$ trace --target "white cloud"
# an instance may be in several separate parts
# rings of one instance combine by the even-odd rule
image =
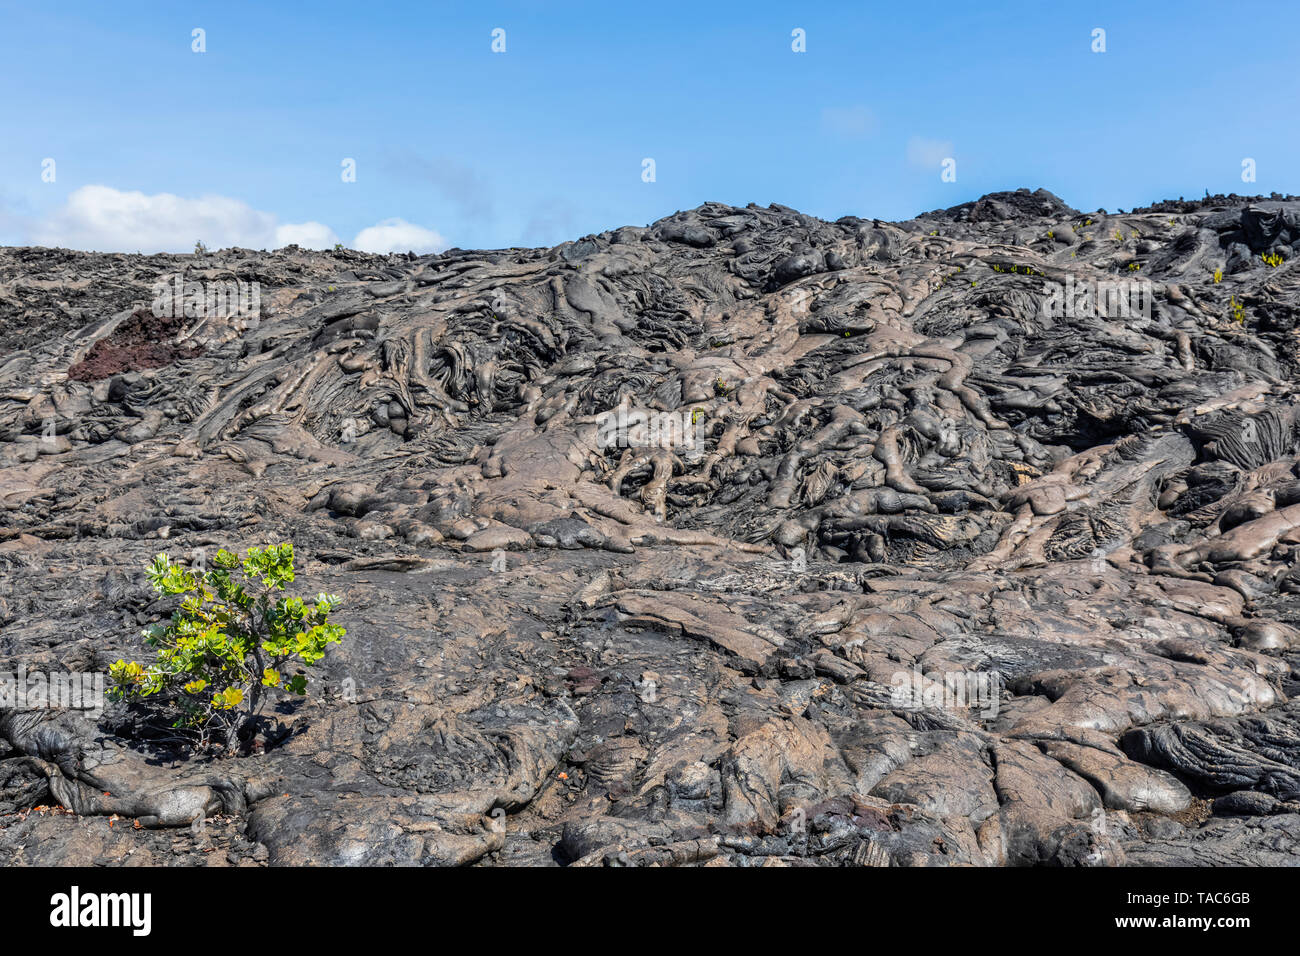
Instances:
[[[915,166],[923,168],[938,168],[945,159],[953,157],[953,142],[929,139],[922,137],[911,137],[908,142],[906,149],[908,162]]]
[[[357,250],[374,253],[411,252],[424,253],[441,252],[450,246],[446,239],[436,232],[398,218],[391,218],[359,231],[351,246]]]
[[[254,209],[242,200],[212,195],[191,199],[165,193],[149,195],[138,191],[123,191],[100,185],[88,185],[72,191],[64,205],[47,218],[32,220],[27,241],[31,244],[107,252],[190,252],[200,240],[210,250],[232,247],[275,250],[293,244],[310,249],[331,249],[341,241],[333,230],[320,222],[281,223],[275,214]],[[358,232],[352,247],[367,252],[439,252],[451,245],[438,232],[392,217]]]
[[[854,138],[864,137],[875,131],[877,124],[876,115],[868,108],[861,105],[843,108],[823,108],[821,115],[822,124],[825,128],[838,135]]]
[[[280,224],[275,214],[260,211],[237,199],[212,195],[189,199],[166,193],[150,195],[137,191],[122,191],[103,185],[86,185],[75,190],[60,209],[46,219],[38,220],[30,231],[34,244],[111,252],[190,252],[200,240],[210,249],[238,246],[258,249],[277,248],[293,242],[315,248],[331,248],[338,240],[334,233],[321,223]]]
[[[287,224],[276,228],[274,247],[279,248],[293,244],[308,249],[331,249],[341,241],[333,230],[322,224],[314,221],[300,224]]]

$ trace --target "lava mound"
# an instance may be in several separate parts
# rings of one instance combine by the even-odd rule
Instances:
[[[195,255],[122,256],[0,249],[0,648],[26,672],[102,672],[114,659],[147,654],[138,630],[170,612],[138,571],[159,550],[187,560],[213,549],[293,541],[303,589],[343,594],[347,638],[316,667],[308,697],[278,701],[245,754],[209,761],[118,704],[90,715],[0,699],[0,860],[6,864],[204,861],[214,842],[240,864],[733,864],[914,865],[1295,863],[1300,852],[1300,713],[1292,703],[1300,635],[1300,431],[1297,427],[1300,198],[1215,196],[1116,213],[1079,211],[1045,190],[1014,190],[898,223],[853,217],[827,222],[787,208],[712,204],[543,249],[457,250],[434,256],[231,249]],[[113,813],[143,820],[142,829],[85,824]],[[26,814],[54,802],[75,814]]]

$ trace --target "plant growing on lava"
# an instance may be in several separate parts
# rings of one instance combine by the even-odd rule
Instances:
[[[322,658],[328,645],[341,641],[346,629],[327,620],[342,602],[336,595],[319,594],[311,601],[279,594],[294,578],[292,543],[262,548],[249,548],[242,559],[225,548],[216,553],[211,570],[185,568],[159,553],[145,570],[150,583],[162,595],[186,595],[169,623],[154,625],[143,632],[147,643],[158,649],[156,662],[147,665],[120,660],[110,667],[111,695],[120,700],[158,699],[174,721],[172,726],[194,737],[202,750],[215,741],[223,744],[228,754],[236,749],[242,729],[258,715],[267,691],[276,687],[300,696],[306,693],[307,679],[301,668],[286,679],[284,670],[297,664],[312,666]]]

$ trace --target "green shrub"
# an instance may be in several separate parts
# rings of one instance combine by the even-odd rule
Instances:
[[[344,628],[327,620],[342,602],[334,595],[318,594],[313,601],[278,595],[294,578],[292,543],[248,549],[243,560],[224,548],[216,554],[211,570],[185,568],[159,553],[146,570],[149,581],[161,595],[186,595],[168,625],[156,624],[145,631],[146,642],[157,649],[157,661],[148,665],[120,660],[110,667],[113,698],[128,700],[156,698],[175,719],[172,726],[194,736],[202,749],[218,740],[230,753],[236,748],[242,728],[259,713],[267,689],[279,688],[294,694],[305,695],[307,680],[301,669],[286,679],[284,670],[298,663],[310,667],[322,658],[328,645],[342,640]]]

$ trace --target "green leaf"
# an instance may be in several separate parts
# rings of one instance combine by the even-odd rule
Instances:
[[[141,633],[157,654],[152,664],[119,661],[110,668],[113,699],[138,699],[160,694],[161,706],[177,714],[175,725],[200,734],[241,719],[251,700],[247,690],[256,685],[278,687],[299,695],[306,694],[307,678],[302,672],[286,680],[281,668],[294,661],[308,667],[322,659],[329,644],[341,641],[346,631],[328,618],[342,603],[338,596],[319,593],[313,598],[273,595],[295,579],[293,544],[285,543],[264,548],[249,548],[242,558],[224,548],[218,551],[210,569],[202,574],[170,562],[164,553],[155,556],[144,571],[158,593],[183,596],[167,625],[155,624]]]

